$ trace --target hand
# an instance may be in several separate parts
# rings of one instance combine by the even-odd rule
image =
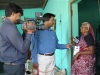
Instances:
[[[76,53],[73,60],[76,60],[80,54],[80,52]]]
[[[67,43],[66,48],[71,48],[72,46],[72,44],[68,44]]]
[[[34,75],[34,67],[37,71],[37,74],[35,75],[39,75],[39,72],[38,63],[34,63],[36,64],[33,64],[32,71],[32,75]]]
[[[72,35],[70,39],[72,44],[74,37]]]
[[[85,50],[89,50],[87,46],[86,48],[82,49]]]
[[[33,26],[35,25],[31,22],[27,22],[24,26],[24,30],[28,33],[31,34],[37,30],[35,29],[29,29],[25,26],[27,25],[29,26]]]
[[[38,69],[38,63],[34,63],[36,64],[33,64],[33,67],[36,69]]]

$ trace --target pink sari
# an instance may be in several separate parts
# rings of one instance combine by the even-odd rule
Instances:
[[[94,68],[93,70],[94,67],[95,59],[94,55],[80,55],[77,60],[74,61],[72,65],[71,75],[94,75]],[[78,44],[79,47],[80,45],[80,51],[85,51],[83,49],[87,47],[88,47],[88,46],[84,39],[84,36],[82,35]],[[90,24],[90,32],[92,35],[95,41],[94,32],[92,27]]]

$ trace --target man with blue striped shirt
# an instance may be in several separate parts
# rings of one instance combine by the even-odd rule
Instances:
[[[23,11],[22,8],[17,5],[13,3],[9,3],[6,8],[5,10],[5,14],[6,18],[2,24],[1,28],[0,29],[0,61],[3,62],[4,62],[4,70],[6,75],[24,75],[25,73],[25,65],[27,58],[27,54],[28,54],[27,52],[30,45],[31,39],[31,37],[32,33],[36,30],[30,30],[26,28],[26,25],[24,25],[24,29],[26,30],[26,35],[24,41],[22,37],[22,36],[19,32],[16,26],[16,21],[19,20],[21,19],[19,18],[23,15]],[[28,25],[34,25],[30,22],[28,23],[26,24]]]
[[[54,75],[54,69],[53,71],[55,64],[55,56],[54,56],[56,48],[57,49],[63,49],[70,48],[71,46],[71,44],[60,44],[58,43],[58,39],[55,32],[49,27],[52,27],[54,25],[55,17],[54,19],[55,15],[51,13],[47,13],[45,14],[44,14],[43,18],[47,18],[50,20],[46,21],[42,21],[44,22],[45,29],[43,30],[38,30],[35,32],[35,36],[33,33],[32,37],[30,49],[32,54],[33,66],[34,68],[39,70],[39,75]]]

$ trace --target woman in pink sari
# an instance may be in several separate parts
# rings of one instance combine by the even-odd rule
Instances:
[[[80,40],[78,44],[76,45],[80,47],[80,48],[79,52],[76,53],[73,60],[72,66],[71,75],[94,75],[94,68],[93,70],[95,61],[94,53],[95,51],[95,40],[94,31],[91,25],[87,22],[83,22],[81,27],[81,31],[82,35],[80,38]]]

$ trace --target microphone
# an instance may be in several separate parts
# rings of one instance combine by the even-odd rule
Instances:
[[[77,44],[78,42],[79,44],[79,37],[75,37],[74,39],[73,37],[73,42]]]

